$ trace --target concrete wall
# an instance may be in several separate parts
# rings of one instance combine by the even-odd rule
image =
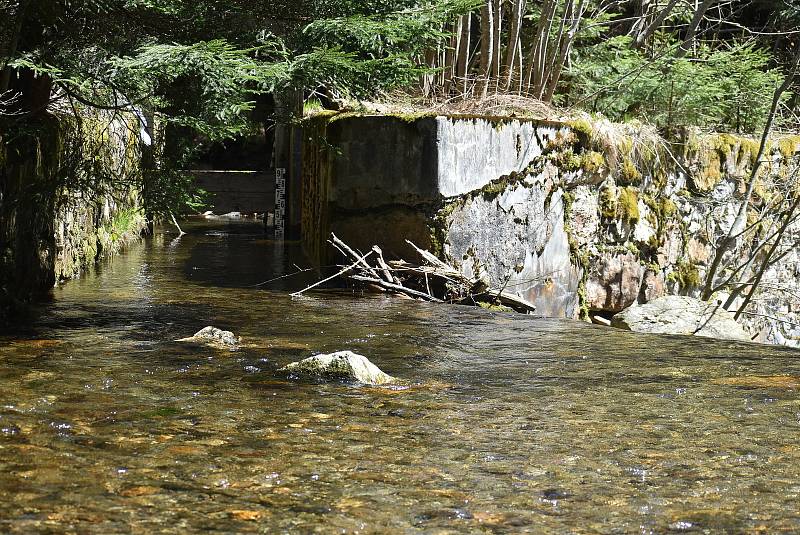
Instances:
[[[264,214],[274,209],[275,191],[274,172],[214,170],[193,170],[193,174],[199,187],[211,195],[209,209],[218,215],[233,212]]]
[[[376,243],[390,254],[414,262],[419,258],[402,243],[407,238],[431,250],[468,275],[487,273],[493,286],[504,287],[532,301],[540,314],[555,317],[611,316],[629,306],[669,294],[698,296],[717,243],[732,225],[759,141],[727,134],[707,135],[687,133],[671,145],[669,155],[663,148],[663,141],[648,127],[584,121],[560,124],[504,118],[427,117],[416,120],[388,117],[351,117],[316,122],[316,139],[305,148],[307,154],[324,155],[307,178],[317,192],[313,240],[320,256],[331,250],[323,243],[331,230],[364,251]],[[790,247],[786,255],[766,272],[767,282],[743,324],[759,340],[800,346],[800,251]],[[800,135],[773,139],[750,212],[752,222],[778,191],[793,191],[785,182],[800,170]],[[777,222],[772,218],[752,227],[728,262],[733,267],[746,261],[748,252]],[[785,243],[800,243],[800,221],[789,228]]]
[[[522,172],[533,160],[541,155],[546,139],[556,131],[558,127],[539,122],[503,119],[436,117],[438,167],[438,193],[445,197],[461,195],[482,187],[490,181],[513,172]]]
[[[445,200],[481,187],[505,174],[522,171],[542,150],[545,142],[558,130],[553,125],[521,120],[442,117],[426,117],[415,119],[386,116],[359,116],[332,119],[318,118],[306,124],[304,153],[305,171],[303,199],[306,227],[325,228],[325,233],[304,231],[304,240],[313,257],[320,261],[326,261],[324,241],[330,230],[359,248],[379,243],[389,256],[407,257],[414,252],[405,243],[406,237],[425,248],[434,248],[429,222]],[[308,161],[313,161],[314,171],[308,171]],[[309,197],[317,198],[317,204],[307,202]],[[324,222],[318,215],[325,212]]]

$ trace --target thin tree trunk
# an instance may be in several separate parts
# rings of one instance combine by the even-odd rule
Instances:
[[[680,46],[676,52],[676,57],[684,57],[689,50],[693,48],[697,30],[705,15],[708,10],[717,0],[704,0],[697,8],[687,30],[687,32]]]
[[[504,71],[505,79],[503,88],[508,92],[514,79],[514,69],[520,44],[520,34],[523,22],[523,17],[526,5],[526,0],[513,0],[510,16],[510,25],[508,43],[504,64]]]
[[[18,5],[13,17],[10,21],[6,19],[7,24],[11,35],[2,36],[4,42],[0,44],[3,48],[0,48],[0,94],[6,92],[9,88],[11,76],[11,70],[8,66],[9,61],[15,56],[18,48],[24,20],[30,0],[22,0]]]
[[[485,97],[488,92],[491,74],[492,62],[492,55],[494,48],[492,40],[494,33],[494,17],[493,0],[486,0],[482,8],[481,19],[481,42],[479,79],[481,97]]]
[[[553,69],[557,60],[557,56],[562,49],[564,42],[564,37],[567,21],[574,6],[574,0],[567,0],[560,20],[558,34],[553,42],[555,46],[549,46],[543,68],[541,70],[542,75],[533,88],[533,96],[538,99],[542,99],[544,92]]]
[[[456,64],[457,62],[457,56],[459,49],[459,43],[461,36],[461,29],[462,19],[459,17],[455,22],[452,31],[452,35],[450,39],[450,45],[446,51],[445,62],[445,75],[446,91],[449,92],[453,83],[457,76]]]
[[[459,47],[457,55],[456,72],[457,79],[458,77],[462,85],[462,95],[467,93],[469,59],[471,47],[471,26],[472,22],[470,12],[460,17],[461,31],[461,36],[459,42]]]
[[[557,0],[543,0],[540,19],[537,28],[536,36],[532,44],[530,55],[525,77],[525,83],[526,91],[531,92],[533,86],[541,86],[541,80],[544,77],[545,63],[550,30],[552,26],[553,18],[557,4]]]
[[[494,16],[493,34],[492,43],[493,47],[491,72],[492,76],[491,86],[496,92],[499,87],[500,82],[501,64],[501,40],[502,32],[503,10],[501,0],[493,0]]]
[[[566,35],[564,40],[560,45],[558,58],[553,64],[550,69],[549,76],[549,80],[542,99],[545,102],[551,102],[562,72],[564,66],[568,58],[569,53],[576,37],[585,8],[586,0],[581,0],[576,10],[571,15],[572,18],[571,25]],[[570,1],[571,7],[575,5]]]
[[[637,49],[642,47],[649,38],[661,26],[664,21],[671,13],[680,0],[670,0],[666,7],[657,13],[653,21],[637,34],[633,44],[633,47]]]
[[[737,237],[746,227],[747,213],[764,155],[773,124],[776,112],[780,102],[782,94],[791,86],[800,65],[800,43],[795,55],[793,66],[781,85],[775,90],[766,124],[762,134],[759,150],[749,180],[744,198],[733,224],[717,248],[714,259],[707,274],[702,295],[703,300],[710,299],[714,285],[714,279],[724,256],[735,244]]]

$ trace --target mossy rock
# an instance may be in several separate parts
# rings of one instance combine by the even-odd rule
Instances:
[[[682,261],[679,260],[673,271],[668,275],[667,280],[678,283],[683,289],[700,287],[701,281],[698,267],[690,262]]]
[[[383,372],[365,357],[349,351],[341,351],[336,353],[318,355],[307,358],[300,361],[291,363],[279,370],[298,377],[309,376],[313,377],[356,382],[373,385],[381,385],[397,382],[395,378]]]

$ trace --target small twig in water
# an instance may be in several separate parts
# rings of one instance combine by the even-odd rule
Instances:
[[[297,292],[290,294],[293,298],[301,295],[305,292],[318,286],[324,283],[334,279],[340,276],[356,267],[363,262],[369,256],[374,252],[370,251],[365,254],[357,259],[353,264],[344,268],[335,274],[325,279],[319,281]]]
[[[186,234],[181,228],[172,212],[170,212],[170,215],[173,223],[178,230],[179,232],[179,237],[180,237]]]

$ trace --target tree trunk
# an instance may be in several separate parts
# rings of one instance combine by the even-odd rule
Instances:
[[[457,55],[456,70],[456,76],[459,78],[462,85],[462,94],[466,94],[468,87],[468,75],[469,59],[471,48],[471,27],[472,21],[470,12],[460,17],[461,33]]]
[[[481,97],[487,96],[491,76],[492,60],[492,54],[494,50],[494,45],[492,41],[494,34],[494,10],[493,8],[494,0],[486,0],[481,10],[481,44],[480,59],[479,78],[480,88],[479,92]]]
[[[541,11],[541,15],[537,26],[536,37],[533,41],[525,77],[525,88],[527,92],[531,92],[533,87],[541,87],[541,81],[544,76],[545,66],[550,29],[552,26],[553,18],[557,4],[557,0],[543,0]]]
[[[496,92],[499,87],[501,68],[501,38],[502,32],[503,10],[501,0],[493,0],[494,15],[494,19],[492,43],[493,47],[491,72],[492,78],[491,86]]]
[[[568,58],[569,53],[576,37],[585,8],[586,2],[582,0],[576,9],[574,9],[574,2],[570,0],[569,4],[572,21],[570,27],[559,46],[558,56],[550,67],[549,80],[544,92],[542,99],[545,102],[551,102],[562,72],[564,66]]]
[[[513,82],[515,72],[515,65],[520,44],[520,34],[523,22],[523,17],[526,5],[526,0],[513,0],[510,15],[510,25],[507,49],[504,64],[504,71],[505,79],[503,88],[508,92]]]
[[[697,30],[705,15],[708,10],[717,0],[704,0],[697,8],[687,30],[685,37],[680,46],[676,52],[676,57],[684,57],[688,51],[694,47],[694,41]]]
[[[8,66],[8,62],[16,55],[25,16],[30,1],[21,0],[12,16],[10,8],[3,10],[3,16],[6,20],[7,27],[3,29],[0,35],[0,96],[9,89],[11,78],[11,70]]]
[[[642,47],[650,37],[661,25],[673,10],[680,0],[670,0],[666,7],[657,13],[654,19],[636,35],[633,45],[633,47],[637,49]]]

